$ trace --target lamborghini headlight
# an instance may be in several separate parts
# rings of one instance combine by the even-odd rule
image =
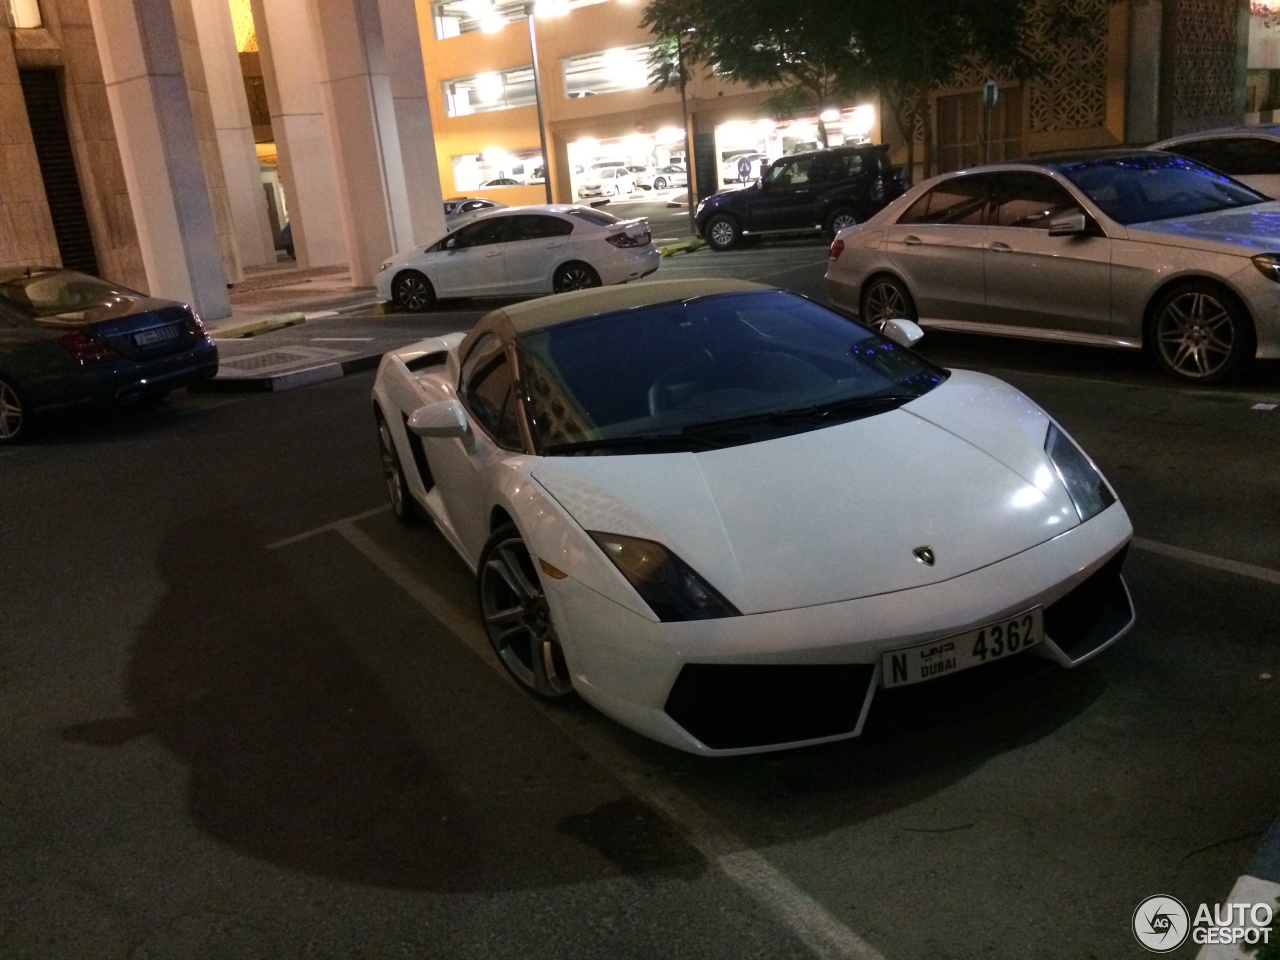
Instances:
[[[732,605],[690,567],[665,547],[653,541],[614,534],[588,531],[592,538],[662,622],[674,622],[718,618],[741,615]]]
[[[1115,495],[1098,470],[1072,439],[1055,425],[1050,424],[1045,443],[1045,453],[1053,464],[1071,499],[1081,520],[1085,522],[1117,501]]]

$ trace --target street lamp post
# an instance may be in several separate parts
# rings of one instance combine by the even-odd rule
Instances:
[[[695,216],[695,204],[696,198],[692,149],[691,150],[688,108],[686,90],[686,79],[681,36],[691,28],[684,28],[676,35],[677,49],[677,57],[679,74],[685,150],[686,179],[688,187],[688,215],[690,236],[696,235]]]
[[[552,197],[549,156],[547,144],[542,98],[542,87],[537,47],[534,10],[536,3],[526,3],[524,10],[528,23],[533,69],[538,125],[543,164],[545,197],[548,204],[552,203]]]

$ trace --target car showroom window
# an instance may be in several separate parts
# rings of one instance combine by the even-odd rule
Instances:
[[[1047,176],[1026,172],[1008,172],[1000,175],[997,184],[996,210],[994,220],[997,225],[1047,230],[1052,219],[1068,211],[1079,209],[1079,203],[1060,185]]]
[[[511,222],[507,235],[507,241],[544,239],[567,235],[573,231],[573,224],[556,217],[540,215],[521,215],[510,218]]]
[[[982,225],[991,193],[992,177],[988,174],[977,174],[969,176],[958,176],[945,181],[924,194],[907,209],[897,222],[904,225],[919,224]]]
[[[485,429],[504,448],[517,449],[521,446],[512,376],[503,345],[495,334],[486,334],[476,344],[463,365],[462,376],[464,386],[463,396],[468,408]]]

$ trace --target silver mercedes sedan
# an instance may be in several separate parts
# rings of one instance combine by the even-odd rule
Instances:
[[[1148,349],[1166,372],[1187,382],[1210,383],[1224,379],[1256,358],[1280,358],[1280,203],[1187,158],[1154,150],[1098,152],[994,164],[943,175],[920,184],[864,222],[841,231],[831,245],[826,281],[830,300],[875,327],[892,317],[913,320],[926,327],[1092,345]]]

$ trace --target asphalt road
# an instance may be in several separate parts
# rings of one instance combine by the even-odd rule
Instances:
[[[940,362],[989,370],[1017,385],[1056,416],[1100,463],[1133,516],[1137,539],[1125,570],[1140,622],[1117,647],[1079,670],[975,676],[886,704],[863,739],[817,749],[708,762],[633,736],[583,705],[543,706],[512,687],[485,646],[469,573],[430,527],[403,528],[386,512],[368,398],[371,372],[274,395],[176,395],[159,409],[69,427],[32,446],[1,450],[0,579],[0,958],[887,958],[1119,958],[1147,956],[1129,933],[1133,908],[1152,893],[1209,903],[1226,895],[1280,806],[1274,747],[1280,723],[1276,614],[1280,607],[1280,408],[1280,370],[1264,367],[1239,386],[1197,391],[1167,382],[1136,356],[929,335],[921,349]],[[822,243],[788,242],[720,255],[704,251],[665,260],[659,276],[711,273],[763,280],[821,297]],[[426,316],[344,316],[280,332],[292,338],[371,337],[378,345],[469,325],[485,306],[466,302]]]

